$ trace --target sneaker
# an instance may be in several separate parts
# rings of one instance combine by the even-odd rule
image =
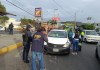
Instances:
[[[73,55],[76,55],[74,54],[76,53],[72,52]]]
[[[77,52],[74,54],[77,55]]]

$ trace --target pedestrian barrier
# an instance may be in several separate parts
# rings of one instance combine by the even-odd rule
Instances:
[[[0,49],[0,55],[2,55],[12,51],[23,46],[22,42],[21,42],[14,44]]]

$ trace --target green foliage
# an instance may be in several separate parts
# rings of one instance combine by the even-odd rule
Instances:
[[[98,32],[100,31],[100,28],[97,28],[95,29],[97,33]]]
[[[51,20],[50,20],[47,22],[52,24],[50,25],[56,25],[57,23],[57,21]]]
[[[94,24],[83,24],[81,27],[84,29],[91,30],[95,29],[95,28]]]
[[[35,24],[35,20],[25,18],[21,18],[20,22],[21,20],[21,25],[25,25],[30,24],[34,26]]]
[[[10,19],[6,16],[0,16],[0,24],[4,26],[4,23],[8,20]]]
[[[4,23],[8,20],[10,19],[6,16],[0,16],[0,24],[3,25],[4,25]],[[1,1],[0,3],[0,12],[6,12],[6,7],[5,9],[4,5],[1,4]]]
[[[1,4],[1,1],[0,3],[0,12],[6,12],[6,7],[5,9],[4,5]]]

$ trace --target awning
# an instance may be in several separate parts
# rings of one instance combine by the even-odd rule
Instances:
[[[0,16],[9,15],[15,16],[17,15],[5,12],[0,12]]]

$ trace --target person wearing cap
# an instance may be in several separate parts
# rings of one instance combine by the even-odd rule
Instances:
[[[45,42],[43,41],[48,42],[47,35],[45,28],[42,27],[36,30],[38,31],[33,35],[32,44],[31,51],[32,49],[32,70],[37,70],[36,67],[37,67],[36,64],[36,59],[38,58],[40,69],[40,70],[44,70],[44,66],[43,55],[44,43]]]
[[[29,24],[27,25],[26,26],[26,30],[25,28],[24,32],[22,36],[23,40],[23,47],[24,45],[23,52],[23,60],[25,63],[29,63],[28,56],[30,48],[30,43],[32,40],[32,34],[31,30],[32,26]]]

